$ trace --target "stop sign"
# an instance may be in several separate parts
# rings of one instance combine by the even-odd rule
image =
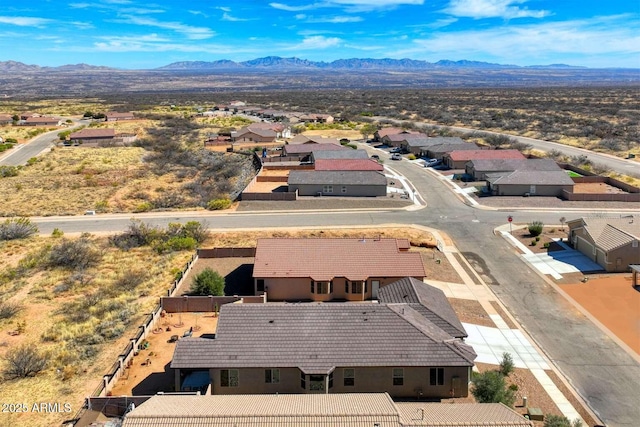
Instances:
[[[513,218],[512,216],[508,216],[508,222],[512,222]]]

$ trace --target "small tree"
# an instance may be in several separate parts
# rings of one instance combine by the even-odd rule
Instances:
[[[504,375],[497,371],[487,371],[479,374],[476,374],[473,380],[473,385],[472,394],[479,403],[502,403],[510,407],[515,403],[515,394],[513,390],[507,388]]]
[[[360,130],[360,132],[365,140],[370,138],[369,137],[369,136],[375,134],[375,133],[378,129],[379,128],[375,125],[371,123],[365,123]]]
[[[581,427],[582,423],[579,419],[575,419],[572,423],[568,418],[564,416],[550,414],[546,414],[544,418],[544,427]]]
[[[206,268],[194,278],[191,288],[191,293],[194,295],[209,295],[220,296],[224,295],[225,279],[218,273],[209,268]]]
[[[559,222],[560,220],[562,227],[563,232],[564,230],[564,225],[566,221],[566,219],[563,215],[561,218],[560,216]]]
[[[513,372],[514,368],[514,364],[513,359],[510,353],[506,352],[504,352],[502,356],[503,356],[502,361],[501,359],[499,371],[503,376],[507,377]]]
[[[38,350],[36,345],[32,344],[24,344],[19,347],[9,350],[4,357],[6,365],[4,371],[5,377],[10,379],[23,378],[34,376],[45,369],[47,365],[47,357]]]
[[[528,224],[528,230],[531,236],[534,237],[539,236],[542,232],[544,227],[544,223],[540,221],[534,221]]]

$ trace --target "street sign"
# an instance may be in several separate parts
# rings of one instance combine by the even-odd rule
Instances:
[[[512,216],[508,216],[508,222],[512,223],[511,222],[513,221],[513,217]]]

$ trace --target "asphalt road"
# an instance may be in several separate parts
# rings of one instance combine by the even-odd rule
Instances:
[[[569,211],[535,212],[520,211],[516,212],[484,210],[467,206],[454,196],[444,183],[422,169],[404,160],[389,164],[409,179],[427,202],[429,208],[413,211],[303,212],[218,213],[204,212],[181,213],[177,212],[130,215],[106,215],[34,219],[43,233],[50,233],[55,227],[67,232],[112,232],[125,230],[132,216],[157,225],[194,220],[206,220],[210,228],[223,229],[294,227],[374,226],[385,224],[418,224],[443,230],[453,238],[459,248],[487,281],[493,290],[557,366],[570,380],[578,392],[608,426],[636,426],[640,417],[640,365],[590,321],[576,310],[560,295],[521,260],[516,251],[501,238],[494,235],[494,227],[505,224],[508,215],[513,214],[516,222],[542,221],[548,224],[558,224],[560,216],[570,218],[580,215]]]

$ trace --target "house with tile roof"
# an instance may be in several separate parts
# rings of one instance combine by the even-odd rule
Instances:
[[[315,170],[311,171],[301,170],[292,170],[289,174],[287,182],[289,192],[297,192],[299,196],[322,196],[361,197],[383,197],[387,195],[387,179],[384,174],[376,170]]]
[[[375,160],[367,158],[361,159],[316,159],[314,163],[314,170],[319,171],[384,171],[384,166]]]
[[[449,138],[452,140],[439,143],[433,143],[436,141],[430,141],[429,145],[420,147],[417,156],[426,156],[433,159],[443,160],[444,156],[453,151],[478,151],[478,146],[474,143],[468,143],[461,140],[459,141],[455,141],[457,138]]]
[[[480,404],[466,403],[456,403],[394,402],[387,393],[337,393],[330,394],[223,395],[155,395],[126,414],[123,421],[122,427],[181,427],[187,425],[196,425],[204,427],[226,427],[230,426],[263,427],[279,426],[284,427],[312,426],[317,427],[418,427],[424,426],[437,427],[441,426],[454,427],[533,427],[533,423],[505,405],[497,403]]]
[[[256,295],[266,291],[269,301],[299,301],[303,300],[324,301],[337,300],[358,301],[377,299],[381,288],[402,278],[407,277],[423,280],[426,274],[420,253],[411,251],[409,241],[405,239],[373,238],[352,239],[304,238],[273,238],[257,240],[253,274]]]
[[[0,114],[0,125],[5,125],[14,123],[13,122],[13,116],[9,114]]]
[[[472,347],[448,334],[408,304],[318,303],[271,303],[267,304],[228,304],[221,307],[215,338],[188,338],[178,341],[170,367],[175,370],[176,390],[181,389],[182,379],[188,373],[208,371],[211,381],[209,387],[211,394],[234,394],[377,393],[386,392],[394,398],[443,398],[468,396],[468,384],[476,355]]]
[[[478,181],[486,179],[488,174],[506,173],[518,170],[531,170],[539,172],[549,172],[562,170],[553,159],[497,159],[471,159],[465,166],[465,172]]]
[[[107,128],[97,129],[89,128],[85,128],[75,132],[71,133],[69,136],[69,142],[72,143],[83,144],[88,143],[86,144],[92,143],[96,144],[101,143],[105,143],[109,144],[114,142],[115,134],[115,130],[112,128]]]
[[[298,156],[305,157],[319,151],[331,151],[348,150],[355,151],[350,148],[345,147],[338,144],[328,143],[313,143],[309,144],[285,144],[283,147],[283,156]]]
[[[133,112],[112,112],[114,111],[105,113],[105,121],[109,122],[113,121],[134,120],[135,116]]]
[[[337,150],[326,150],[314,151],[311,153],[310,160],[314,163],[320,160],[334,160],[357,159],[369,159],[369,156],[365,150],[355,149],[341,147],[345,149]]]
[[[486,174],[487,187],[490,193],[494,195],[505,196],[539,196],[562,197],[564,191],[572,192],[575,184],[571,178],[566,172],[556,165],[557,170],[544,170],[544,174],[543,172],[534,168],[528,169],[519,169],[511,172],[495,173]]]
[[[251,128],[245,127],[236,132],[232,132],[231,138],[233,142],[244,142],[267,143],[275,142],[277,134],[273,129],[256,127]]]
[[[310,135],[298,134],[287,143],[290,144],[311,144],[315,143],[320,144],[325,144],[329,143],[332,144],[339,145],[339,142],[337,138],[331,138],[325,137],[318,135]]]
[[[384,127],[384,128],[377,130],[374,134],[374,140],[379,142],[383,142],[383,138],[389,135],[406,133],[410,132],[406,130],[401,128],[395,127]]]
[[[291,128],[280,122],[256,122],[250,124],[246,126],[246,129],[253,130],[273,130],[276,134],[276,138],[287,138],[291,136]]]
[[[443,156],[443,163],[453,169],[464,169],[468,161],[486,159],[492,160],[495,159],[525,159],[525,156],[518,150],[509,149],[501,150],[486,150],[476,149],[474,150],[455,150],[448,153]]]
[[[61,121],[60,119],[52,117],[40,116],[32,116],[18,122],[19,125],[28,126],[59,126]]]
[[[629,215],[618,218],[595,218],[585,217],[567,221],[569,229],[569,241],[572,246],[598,264],[608,272],[628,272],[630,265],[640,264],[640,216]]]

